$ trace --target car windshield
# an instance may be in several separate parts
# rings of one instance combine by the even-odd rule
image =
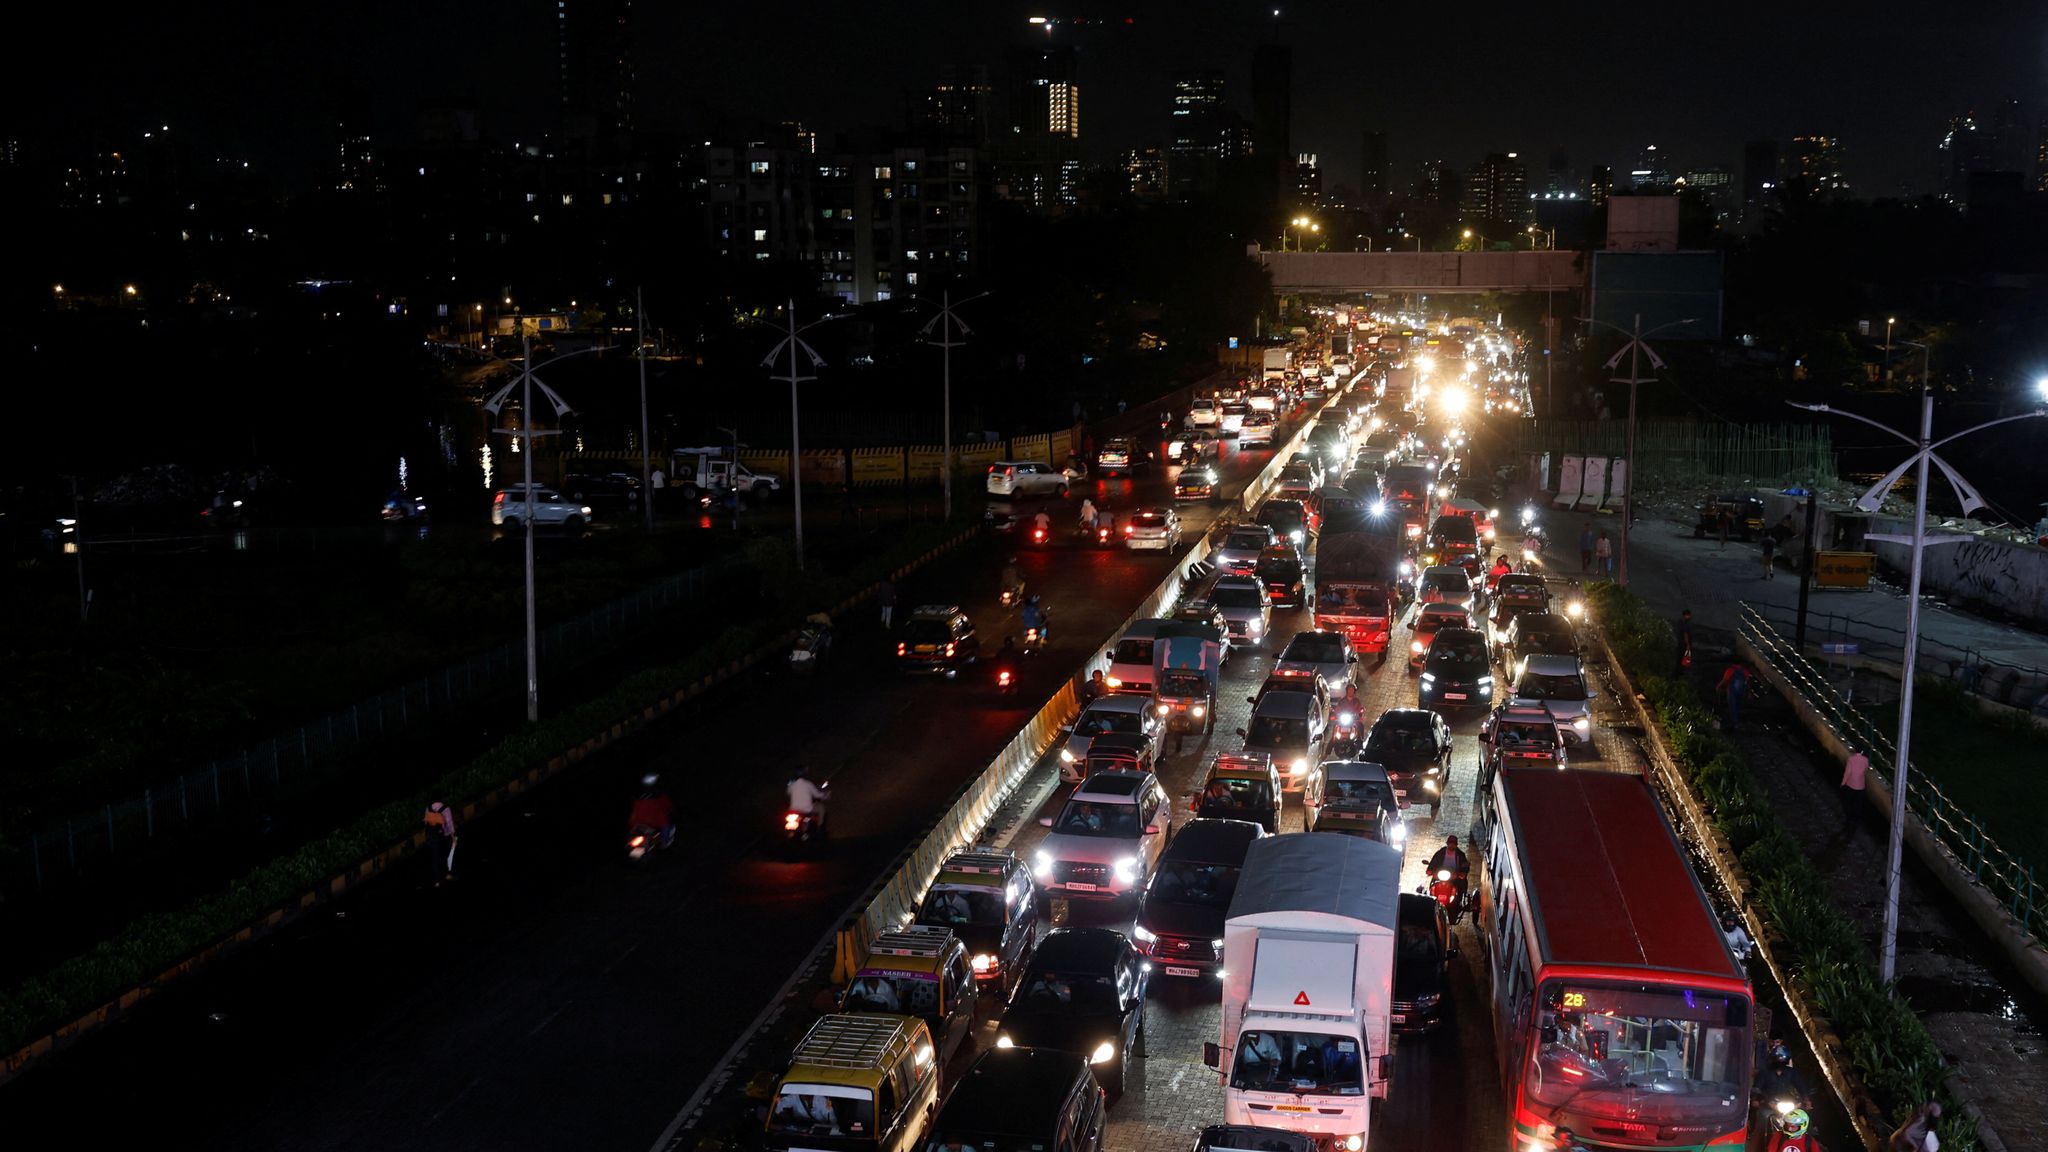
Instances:
[[[769,1132],[795,1136],[870,1136],[873,1132],[873,1100],[864,1094],[858,1097],[843,1096],[836,1093],[857,1091],[835,1086],[792,1085],[784,1086],[772,1106],[768,1126]]]
[[[1424,612],[1418,615],[1411,627],[1412,631],[1419,633],[1432,633],[1444,627],[1464,627],[1468,621],[1461,615]]]
[[[1435,751],[1433,736],[1427,731],[1409,728],[1390,727],[1375,729],[1369,737],[1367,748],[1369,752],[1377,754],[1386,753],[1429,754]]]
[[[1388,614],[1388,600],[1384,591],[1376,588],[1362,588],[1344,585],[1326,585],[1319,590],[1318,606],[1322,611],[1352,613],[1371,616],[1384,616]]]
[[[1269,544],[1269,535],[1264,532],[1233,532],[1225,539],[1224,548],[1235,550],[1262,550]]]
[[[1033,1011],[1056,1015],[1089,1015],[1116,1011],[1119,1006],[1114,979],[1110,975],[1036,970],[1028,977],[1016,1003],[1020,1007]]]
[[[1553,1123],[1570,1116],[1575,1127],[1615,1120],[1720,1131],[1740,1125],[1748,1100],[1749,1013],[1747,1001],[1695,990],[1577,984],[1567,989],[1553,981],[1539,1000],[1540,1038],[1531,1047],[1525,1085],[1529,1100]]]
[[[1155,900],[1173,903],[1192,904],[1227,910],[1237,885],[1241,868],[1228,865],[1179,861],[1163,861],[1147,896],[1148,901]]]
[[[905,641],[915,644],[942,644],[951,639],[948,627],[940,621],[913,619],[905,625]]]
[[[1364,1095],[1362,1054],[1357,1038],[1312,1032],[1248,1031],[1241,1034],[1231,1074],[1231,1088],[1244,1090],[1345,1095]]]
[[[1118,641],[1111,653],[1110,660],[1112,664],[1142,664],[1149,665],[1152,661],[1153,640],[1149,638],[1127,637]]]
[[[923,1015],[937,1012],[940,983],[935,976],[917,977],[905,975],[886,975],[871,971],[860,974],[848,985],[845,1000],[845,1011],[859,1012],[863,1011]]]
[[[1194,698],[1206,695],[1209,683],[1203,674],[1180,671],[1169,671],[1158,679],[1156,691],[1159,696],[1171,698]]]
[[[917,923],[944,926],[967,925],[1002,925],[1005,921],[1005,901],[1002,891],[965,887],[937,887],[928,895],[917,917]]]
[[[1394,800],[1389,783],[1378,780],[1339,779],[1328,781],[1325,791],[1326,803],[1341,804],[1352,807],[1367,807],[1371,808],[1390,807]]]
[[[1140,733],[1143,729],[1143,721],[1138,713],[1121,711],[1091,710],[1076,723],[1074,731],[1076,735],[1092,737],[1116,733]]]
[[[1136,838],[1140,833],[1137,808],[1129,804],[1111,804],[1075,800],[1069,801],[1056,824],[1057,832],[1078,835],[1126,838]]]
[[[1257,608],[1260,603],[1260,594],[1258,589],[1252,587],[1230,586],[1219,585],[1211,592],[1211,602],[1220,608]]]
[[[1425,576],[1424,591],[1434,591],[1453,598],[1462,598],[1470,593],[1470,580],[1462,573],[1438,573]]]
[[[1485,642],[1478,636],[1447,636],[1438,639],[1432,647],[1432,652],[1445,659],[1468,662],[1486,660]]]
[[[1290,582],[1298,578],[1303,570],[1300,563],[1290,558],[1262,558],[1257,565],[1257,573],[1269,579]]]
[[[1252,779],[1220,777],[1209,781],[1201,794],[1200,801],[1203,812],[1214,814],[1225,811],[1242,811],[1253,812],[1270,811],[1274,806],[1272,790],[1269,781]]]
[[[1529,722],[1505,722],[1496,726],[1494,738],[1501,748],[1507,750],[1528,750],[1556,747],[1556,731],[1554,725]]]
[[[1346,659],[1342,638],[1327,636],[1300,636],[1290,643],[1280,658],[1284,661],[1297,661],[1313,663],[1341,663]]]
[[[1247,731],[1246,742],[1248,747],[1269,748],[1302,748],[1308,744],[1308,727],[1304,719],[1269,716],[1254,716]]]
[[[1270,505],[1260,511],[1258,523],[1279,529],[1299,527],[1305,517],[1302,510],[1298,505]]]
[[[1575,675],[1545,675],[1526,671],[1515,688],[1516,695],[1533,699],[1563,701],[1582,701],[1588,698],[1586,686],[1581,676]]]

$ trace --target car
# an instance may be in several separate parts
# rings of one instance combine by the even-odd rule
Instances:
[[[1332,696],[1339,696],[1354,682],[1358,660],[1350,639],[1341,632],[1329,631],[1303,631],[1295,634],[1280,654],[1272,674],[1279,677],[1318,676]]]
[[[1254,703],[1248,726],[1235,731],[1243,738],[1245,752],[1269,755],[1281,769],[1283,791],[1304,791],[1321,763],[1329,732],[1329,710],[1325,696],[1297,691],[1271,691],[1253,698]]]
[[[1298,546],[1305,546],[1310,533],[1307,511],[1302,499],[1286,498],[1276,495],[1262,503],[1255,517],[1255,523],[1270,528],[1278,536]]]
[[[1113,437],[1102,442],[1096,454],[1095,467],[1106,476],[1131,473],[1146,460],[1147,455],[1132,439],[1125,437]]]
[[[1171,551],[1178,548],[1182,541],[1182,524],[1176,512],[1169,507],[1149,507],[1135,510],[1122,522],[1126,548],[1134,550],[1162,550]]]
[[[1434,817],[1448,786],[1452,762],[1452,738],[1447,722],[1435,711],[1421,708],[1397,708],[1385,710],[1374,722],[1357,758],[1384,766],[1403,806],[1427,801]]]
[[[1379,468],[1394,465],[1402,459],[1402,437],[1399,432],[1383,427],[1369,432],[1354,458],[1358,464]]]
[[[1215,497],[1218,474],[1214,466],[1209,464],[1184,466],[1175,478],[1172,493],[1175,502],[1206,501]]]
[[[1409,671],[1420,673],[1436,636],[1443,629],[1474,629],[1474,622],[1465,608],[1456,604],[1432,603],[1418,606],[1409,624],[1412,635],[1409,647]]]
[[[1236,435],[1241,431],[1243,420],[1250,410],[1249,406],[1243,401],[1229,401],[1223,405],[1218,427],[1219,432],[1224,435]]]
[[[1564,732],[1547,709],[1538,704],[1509,701],[1494,709],[1483,723],[1479,734],[1482,750],[1482,788],[1490,784],[1493,772],[1505,767],[1533,767],[1561,769],[1568,767],[1568,753]]]
[[[1159,726],[1148,694],[1125,692],[1100,697],[1089,704],[1071,726],[1062,729],[1068,737],[1059,754],[1062,778],[1070,783],[1083,779],[1087,771],[1086,762],[1092,742],[1098,737],[1118,733],[1144,737],[1148,742],[1156,739]]]
[[[1342,468],[1352,455],[1350,442],[1341,422],[1332,420],[1317,423],[1309,433],[1307,443],[1327,472]]]
[[[1199,465],[1214,462],[1220,454],[1221,441],[1211,428],[1197,428],[1184,431],[1167,441],[1167,456],[1171,463],[1183,466]]]
[[[1257,753],[1219,754],[1212,762],[1200,788],[1190,803],[1190,810],[1200,819],[1251,821],[1271,833],[1278,833],[1282,791],[1282,782],[1270,756]]]
[[[1436,564],[1462,566],[1469,561],[1476,561],[1481,554],[1477,523],[1472,517],[1444,512],[1438,516],[1431,527],[1428,538],[1428,552],[1434,555]]]
[[[966,945],[950,928],[914,924],[908,928],[878,933],[870,944],[866,956],[841,994],[839,1009],[845,1013],[891,1013],[917,1017],[925,1023],[936,1046],[937,1062],[943,1067],[967,1038],[975,1021],[977,990]]]
[[[1474,610],[1477,599],[1477,592],[1469,574],[1463,568],[1450,564],[1437,564],[1424,567],[1417,588],[1417,602],[1426,605],[1440,603],[1455,606],[1464,611]]]
[[[1209,561],[1218,571],[1237,574],[1248,574],[1254,569],[1261,554],[1275,542],[1276,534],[1271,527],[1261,524],[1241,524],[1231,529],[1221,542],[1210,552]]]
[[[1456,948],[1447,913],[1439,902],[1425,894],[1402,893],[1399,898],[1391,1024],[1396,1032],[1413,1034],[1431,1031],[1443,1021],[1448,1008],[1448,963]]]
[[[959,1082],[952,1087],[920,1147],[937,1150],[1023,1147],[1090,1152],[1102,1152],[1106,1121],[1105,1095],[1084,1054],[1043,1048],[999,1047],[982,1053]]]
[[[1132,930],[1133,941],[1169,977],[1198,977],[1214,972],[1220,967],[1224,922],[1250,843],[1269,834],[1269,830],[1249,820],[1198,818],[1187,823],[1163,853],[1142,897]]]
[[[1546,611],[1550,601],[1549,589],[1541,577],[1533,574],[1509,572],[1501,576],[1493,585],[1492,597],[1497,600],[1508,600],[1525,605],[1533,606],[1539,611]]]
[[[1109,733],[1095,738],[1090,745],[1086,756],[1078,767],[1083,778],[1111,771],[1152,772],[1158,747],[1153,735],[1133,733]]]
[[[1343,475],[1339,486],[1362,500],[1377,500],[1381,482],[1380,474],[1375,467],[1366,466],[1352,468]]]
[[[551,488],[535,485],[531,488],[531,505],[534,526],[558,526],[574,531],[582,528],[593,518],[591,506],[582,502],[569,500]],[[528,509],[528,490],[523,484],[497,489],[492,499],[491,522],[495,526],[510,527],[521,525]]]
[[[912,923],[949,929],[961,939],[969,951],[971,970],[979,988],[1007,997],[1035,947],[1038,918],[1036,886],[1024,861],[1015,852],[979,845],[953,852],[942,862],[939,874],[919,906]]]
[[[1221,404],[1213,398],[1204,397],[1193,399],[1185,422],[1187,426],[1195,428],[1215,429],[1221,421]]]
[[[971,620],[957,605],[925,605],[915,609],[906,620],[901,638],[896,645],[896,664],[901,671],[940,674],[949,679],[956,678],[960,670],[975,663],[979,656],[980,639]]]
[[[990,465],[986,479],[986,491],[992,495],[1027,497],[1064,497],[1068,492],[1072,477],[1064,470],[1055,468],[1050,464],[1034,461],[998,461]]]
[[[1274,439],[1278,422],[1277,418],[1273,413],[1254,410],[1246,414],[1241,422],[1239,432],[1239,447],[1246,447],[1255,444],[1270,446]]]
[[[1080,1054],[1087,1059],[1107,1094],[1119,1095],[1124,1087],[1128,1056],[1143,1056],[1145,1003],[1151,968],[1125,935],[1109,928],[1059,928],[1042,941],[1024,978],[1010,1000],[995,1041],[997,1049],[1022,1048],[1049,1049]]]
[[[1497,651],[1505,642],[1513,623],[1519,616],[1545,614],[1542,605],[1533,605],[1520,598],[1504,598],[1496,594],[1492,599],[1486,618],[1486,632],[1491,647]]]
[[[560,489],[570,500],[579,503],[589,503],[594,497],[621,500],[635,506],[640,498],[641,480],[627,473],[608,473],[570,473],[563,476]]]
[[[1576,655],[1533,654],[1519,661],[1520,670],[1513,680],[1512,701],[1518,703],[1536,703],[1545,708],[1558,722],[1568,745],[1587,743],[1591,740],[1590,718],[1591,700],[1598,695],[1587,684],[1582,663]]]
[[[1034,853],[1034,878],[1048,896],[1096,901],[1136,900],[1169,838],[1171,813],[1162,787],[1152,773],[1108,772],[1084,780],[1073,790],[1059,814],[1040,820],[1052,829]]]
[[[1282,540],[1263,552],[1253,574],[1266,588],[1270,604],[1285,607],[1298,607],[1304,603],[1306,582],[1304,561],[1298,548],[1293,543]]]
[[[1222,615],[1226,624],[1225,635],[1232,644],[1256,648],[1262,647],[1270,624],[1271,611],[1270,600],[1263,582],[1255,575],[1218,577],[1205,597]]]
[[[1247,403],[1251,412],[1271,414],[1275,413],[1281,405],[1280,390],[1269,382],[1267,385],[1255,388],[1248,394]]]
[[[1568,617],[1556,613],[1519,613],[1510,623],[1503,641],[1503,661],[1512,677],[1520,674],[1522,661],[1530,656],[1542,654],[1577,655],[1580,649],[1574,625]]]
[[[1402,849],[1406,843],[1408,833],[1392,780],[1384,766],[1369,761],[1351,760],[1326,760],[1304,797],[1306,831],[1357,835]]]
[[[1699,539],[1720,533],[1719,520],[1722,513],[1726,512],[1731,520],[1730,534],[1746,542],[1764,531],[1766,511],[1762,498],[1742,493],[1722,493],[1700,504],[1694,528],[1694,538]]]
[[[1309,493],[1323,486],[1323,471],[1308,454],[1301,454],[1289,463],[1282,472],[1274,491],[1275,498],[1303,499]]]
[[[1426,655],[1418,681],[1418,699],[1423,706],[1436,708],[1459,707],[1491,707],[1494,702],[1495,680],[1486,636],[1477,630],[1446,628],[1439,630]]]
[[[1315,1152],[1324,1147],[1314,1136],[1265,1127],[1215,1124],[1202,1128],[1192,1152]]]

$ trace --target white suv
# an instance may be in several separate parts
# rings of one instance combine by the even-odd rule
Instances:
[[[1187,427],[1202,428],[1215,428],[1220,425],[1222,417],[1221,406],[1216,400],[1209,398],[1198,398],[1193,400],[1185,422]]]
[[[582,528],[592,517],[592,507],[571,500],[550,489],[535,484],[532,491],[532,506],[535,525],[561,526],[573,530]],[[524,485],[513,485],[496,491],[492,502],[491,521],[494,525],[511,527],[520,525],[528,507]]]
[[[986,483],[986,492],[992,495],[1064,497],[1068,491],[1069,477],[1064,470],[1055,470],[1050,464],[1028,461],[1002,461],[990,465]]]
[[[1148,772],[1109,771],[1091,777],[1075,789],[1058,816],[1042,818],[1040,823],[1053,829],[1035,852],[1034,875],[1046,894],[1071,899],[1110,900],[1141,894],[1169,838],[1172,810],[1156,777]]]

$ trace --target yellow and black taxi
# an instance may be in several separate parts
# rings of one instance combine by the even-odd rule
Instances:
[[[956,677],[961,669],[974,663],[980,652],[980,641],[972,621],[958,605],[925,605],[914,610],[906,621],[895,651],[896,664],[902,671],[940,674],[949,679]]]
[[[916,1016],[927,1025],[943,1065],[972,1029],[977,990],[966,945],[949,927],[914,925],[901,930],[881,933],[870,945],[867,958],[841,996],[842,1010],[897,1013]]]
[[[1106,1098],[1084,1055],[1041,1048],[1011,1047],[986,1051],[950,1092],[927,1141],[927,1152],[983,1152],[988,1149],[1043,1149],[1064,1152],[1102,1152],[1106,1127]]]
[[[1139,448],[1133,439],[1125,437],[1114,437],[1103,441],[1096,455],[1095,466],[1097,470],[1108,476],[1121,474],[1128,475],[1149,458],[1149,453]]]
[[[1177,501],[1206,501],[1215,497],[1218,473],[1213,462],[1200,462],[1183,467],[1174,480],[1172,497]]]
[[[942,864],[938,877],[917,911],[914,923],[950,930],[965,944],[971,969],[977,986],[1007,997],[1035,947],[1038,920],[1036,886],[1024,861],[1013,852],[977,845],[951,854]]]
[[[911,1016],[877,1013],[849,1013],[825,1016],[816,1022],[797,1045],[787,1069],[777,1083],[766,1120],[764,1146],[777,1152],[821,1148],[859,1152],[915,1152],[938,1107],[939,1062],[926,1023]]]
[[[1282,784],[1279,771],[1270,754],[1253,752],[1218,755],[1212,762],[1199,790],[1189,806],[1198,818],[1248,821],[1258,824],[1270,833],[1277,833],[1282,796]]]

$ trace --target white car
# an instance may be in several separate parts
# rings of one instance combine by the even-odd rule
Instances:
[[[1076,788],[1057,817],[1045,817],[1039,822],[1052,829],[1035,852],[1033,873],[1045,893],[1069,899],[1110,900],[1141,894],[1169,839],[1172,809],[1157,778],[1150,772],[1111,771],[1097,774]]]
[[[1222,415],[1220,403],[1211,398],[1198,398],[1193,400],[1188,414],[1185,419],[1185,426],[1196,428],[1216,428],[1221,422]]]
[[[1512,690],[1509,705],[1538,705],[1550,713],[1569,744],[1582,744],[1591,742],[1590,722],[1591,699],[1598,694],[1587,686],[1582,663],[1577,656],[1565,654],[1538,654],[1529,656],[1524,660]]]
[[[1066,471],[1053,468],[1050,464],[1032,461],[1000,461],[990,465],[986,481],[987,494],[1009,496],[1041,496],[1062,497],[1067,494],[1070,478]]]
[[[1272,412],[1255,410],[1246,414],[1242,421],[1239,433],[1239,447],[1255,444],[1270,445],[1273,440],[1278,419]]]
[[[1096,736],[1118,733],[1153,737],[1158,726],[1150,695],[1126,692],[1102,697],[1091,703],[1070,728],[1065,729],[1067,739],[1059,754],[1061,778],[1069,783],[1083,779],[1088,752]]]
[[[532,490],[532,507],[534,524],[560,526],[573,530],[582,528],[592,517],[592,507],[571,500],[550,489],[535,485]],[[492,501],[491,521],[494,525],[510,527],[521,524],[528,508],[527,491],[522,484],[496,490]]]
[[[1263,582],[1254,576],[1223,576],[1216,580],[1207,598],[1225,620],[1227,636],[1232,644],[1256,649],[1262,647],[1270,622],[1271,612],[1270,599]]]
[[[1124,520],[1125,547],[1134,550],[1154,549],[1171,551],[1179,547],[1182,537],[1182,525],[1177,513],[1170,508],[1150,507],[1136,510]]]
[[[1241,430],[1244,418],[1249,409],[1243,401],[1225,402],[1220,411],[1219,431],[1225,435],[1238,434]]]

